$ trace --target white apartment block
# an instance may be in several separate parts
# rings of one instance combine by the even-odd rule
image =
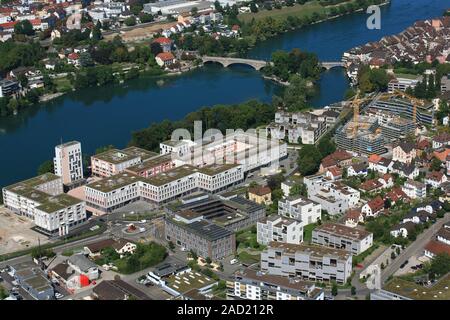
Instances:
[[[401,75],[397,76],[388,83],[388,92],[393,94],[396,90],[403,91],[403,92],[407,90],[407,88],[411,88],[414,89],[419,82],[422,81],[422,76],[405,77],[405,76]]]
[[[373,234],[366,231],[357,229],[334,223],[327,223],[315,228],[312,233],[312,243],[319,245],[346,250],[354,255],[358,255],[370,248],[373,244]]]
[[[91,157],[91,162],[92,174],[96,176],[103,177],[108,177],[122,172],[126,169],[141,163],[158,155],[157,154],[140,148],[134,147],[130,147],[122,150],[115,149],[111,149]]]
[[[235,273],[234,281],[229,281],[227,285],[229,289],[228,293],[230,296],[248,300],[324,300],[324,290],[316,287],[315,284],[297,279],[291,279],[281,276],[270,275],[249,269],[248,269]]]
[[[5,207],[20,215],[25,216],[33,220],[36,225],[40,230],[49,235],[64,235],[68,233],[72,227],[82,223],[86,220],[85,203],[81,200],[75,198],[63,193],[63,187],[62,178],[50,173],[49,173],[3,188],[3,198]]]
[[[299,244],[303,242],[303,227],[300,222],[295,220],[291,219],[284,218],[279,216],[274,215],[269,217],[264,221],[260,222],[257,222],[257,242],[263,245],[267,245],[271,242],[278,242],[295,244]]]
[[[279,201],[278,204],[278,214],[281,216],[299,221],[300,221],[302,227],[310,224],[315,223],[321,218],[321,214],[322,206],[318,203],[300,196],[294,197],[288,197]]]
[[[54,168],[54,173],[62,178],[62,183],[68,185],[72,183],[83,179],[83,164],[82,157],[81,146],[80,142],[72,141],[59,145],[55,147]]]
[[[402,187],[402,191],[410,198],[413,199],[418,199],[425,198],[427,193],[426,190],[426,185],[423,183],[413,180],[407,180]]]
[[[201,168],[185,165],[158,174],[147,178],[142,177],[126,172],[115,175],[90,184],[85,187],[86,202],[92,206],[103,211],[108,212],[142,198],[143,199],[152,202],[160,203],[183,196],[200,189],[214,193],[222,190],[234,184],[242,181],[244,177],[243,173],[242,166],[238,165],[227,164],[225,165],[212,165]]]
[[[308,198],[322,205],[322,210],[326,210],[330,215],[334,215],[346,212],[348,210],[358,206],[360,199],[360,192],[346,185],[339,181],[331,181],[322,174],[305,177],[304,182],[307,188]]]
[[[261,271],[272,275],[276,275],[288,277],[297,277],[304,280],[324,282],[336,281],[337,284],[345,284],[351,275],[352,271],[352,255],[348,252],[344,250],[303,244],[299,245],[272,242],[267,249],[261,253]]]
[[[190,155],[192,151],[192,148],[196,146],[196,143],[190,140],[185,139],[185,140],[174,141],[170,140],[165,141],[161,143],[160,144],[160,154],[175,154],[179,157],[185,157],[186,155]]]

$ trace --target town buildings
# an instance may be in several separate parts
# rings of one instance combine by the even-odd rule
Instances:
[[[253,201],[259,204],[269,205],[272,203],[271,196],[271,191],[269,187],[265,186],[258,186],[254,188],[249,188],[248,193],[249,200]]]
[[[271,275],[276,275],[288,277],[297,277],[304,280],[330,282],[334,281],[339,284],[345,284],[351,275],[352,269],[352,254],[344,250],[312,245],[298,245],[276,242],[272,242],[267,249],[261,253],[261,271]]]
[[[296,244],[300,244],[303,240],[303,226],[299,221],[292,219],[285,218],[278,215],[273,215],[260,222],[257,222],[257,242],[263,245],[267,245],[271,242],[279,242]]]
[[[402,190],[409,198],[414,199],[418,199],[425,198],[427,193],[426,190],[426,185],[423,183],[417,181],[411,180],[407,180],[409,181],[406,181],[402,188]]]
[[[318,288],[312,283],[294,278],[288,278],[281,276],[267,274],[249,269],[244,270],[236,273],[233,281],[229,281],[228,288],[229,288],[228,293],[231,297],[249,300],[324,300],[324,292],[322,289]]]
[[[301,196],[292,196],[284,199],[280,199],[278,203],[278,215],[291,219],[294,219],[300,222],[303,227],[310,224],[315,223],[321,218],[321,214],[322,206],[318,203]]]
[[[326,223],[315,228],[312,233],[312,243],[315,244],[333,248],[343,249],[355,255],[359,255],[369,249],[373,244],[373,234],[366,231],[349,227],[335,223]]]
[[[64,185],[72,185],[77,182],[83,179],[83,161],[81,149],[81,143],[76,141],[72,141],[57,146],[55,147],[54,168],[55,174],[62,177],[62,181]]]

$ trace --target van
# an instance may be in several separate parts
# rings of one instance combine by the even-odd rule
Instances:
[[[238,263],[238,259],[232,259],[230,262],[231,265],[233,265],[237,263]]]

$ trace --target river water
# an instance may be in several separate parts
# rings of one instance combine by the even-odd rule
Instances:
[[[81,140],[83,153],[92,154],[97,147],[112,144],[119,148],[124,147],[130,139],[132,131],[146,127],[152,123],[167,119],[175,120],[203,106],[237,103],[252,99],[270,102],[273,95],[280,92],[280,88],[270,81],[262,79],[261,75],[249,67],[236,65],[229,68],[223,68],[217,65],[209,65],[183,75],[158,79],[136,79],[121,85],[113,85],[97,88],[90,88],[72,93],[40,106],[30,108],[16,116],[0,119],[0,187],[34,176],[40,163],[53,157],[55,145],[62,141]],[[261,43],[249,53],[249,57],[268,60],[273,51],[298,48],[316,53],[322,61],[339,61],[343,53],[354,46],[377,40],[386,35],[398,33],[418,20],[440,16],[444,10],[450,7],[450,0],[392,0],[392,4],[382,8],[382,30],[367,30],[366,25],[367,14],[357,13],[287,33]],[[320,107],[342,100],[345,91],[348,87],[348,82],[343,69],[335,68],[323,74],[320,83],[320,90],[311,103],[314,107]]]

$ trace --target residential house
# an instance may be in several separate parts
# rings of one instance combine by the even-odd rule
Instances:
[[[383,184],[379,181],[376,179],[372,179],[366,181],[360,185],[359,190],[366,193],[376,192],[382,189],[383,189]]]
[[[157,63],[160,67],[167,67],[175,63],[176,60],[174,56],[171,52],[162,52],[157,55],[155,59]]]
[[[405,223],[401,223],[395,226],[390,230],[390,234],[395,238],[400,237],[407,238],[409,234],[410,234],[415,231],[416,225],[412,222],[407,222]]]
[[[367,176],[368,172],[368,165],[364,163],[357,163],[359,164],[354,164],[348,167],[347,171],[347,175],[348,177],[359,176],[363,176],[363,177]]]
[[[450,133],[443,133],[436,136],[432,139],[432,145],[433,149],[437,149],[442,148],[448,146],[450,146]]]
[[[326,177],[327,177],[331,180],[336,181],[334,180],[338,180],[342,178],[342,169],[338,167],[331,167],[326,169]]]
[[[272,203],[271,196],[271,189],[267,186],[258,186],[254,188],[249,188],[248,193],[249,200],[253,201],[259,204],[269,205]]]
[[[386,194],[386,199],[389,199],[391,203],[392,206],[396,204],[400,201],[406,202],[410,200],[406,194],[403,191],[401,187],[396,187]]]
[[[417,155],[416,151],[415,144],[411,142],[401,141],[398,145],[393,148],[393,161],[398,161],[404,163],[411,163],[416,156]]]
[[[426,185],[423,183],[409,179],[402,187],[402,191],[410,198],[412,199],[416,199],[425,198],[426,196]]]
[[[428,172],[425,178],[425,184],[429,185],[434,188],[438,188],[439,187],[444,183],[448,181],[448,179],[446,175],[442,172],[438,171],[431,171],[433,172]]]
[[[88,259],[85,255],[81,254],[76,254],[69,257],[68,262],[69,266],[73,268],[78,274],[82,274],[86,275],[89,279],[90,280],[95,280],[99,278],[99,272],[98,267],[95,263]]]
[[[158,37],[151,42],[159,44],[162,50],[162,52],[171,52],[172,48],[173,41],[169,38],[165,37]]]
[[[366,216],[367,217],[377,217],[379,214],[384,208],[384,200],[379,196],[369,201],[363,206],[361,210]]]
[[[257,242],[263,245],[267,245],[271,242],[279,242],[296,244],[300,244],[303,240],[303,227],[301,223],[297,220],[285,218],[278,215],[272,215],[267,218],[263,221],[257,223]]]
[[[346,151],[344,150],[338,150],[333,153],[325,157],[322,161],[320,167],[319,172],[325,172],[326,169],[329,168],[336,166],[341,167],[346,167],[350,165],[352,160],[352,155]]]
[[[77,53],[73,52],[67,55],[67,63],[75,66],[79,66],[80,64],[80,55]]]
[[[391,170],[392,173],[397,173],[401,177],[407,178],[412,180],[418,177],[420,173],[419,168],[413,163],[408,164],[400,162],[399,163],[398,161],[393,163]]]
[[[387,173],[392,169],[393,161],[390,159],[385,158],[375,154],[369,156],[368,163],[369,161],[369,169],[378,172],[382,174],[386,174]]]
[[[345,224],[347,226],[352,228],[356,228],[360,223],[364,223],[365,219],[364,215],[361,211],[360,209],[349,209],[344,218]]]

